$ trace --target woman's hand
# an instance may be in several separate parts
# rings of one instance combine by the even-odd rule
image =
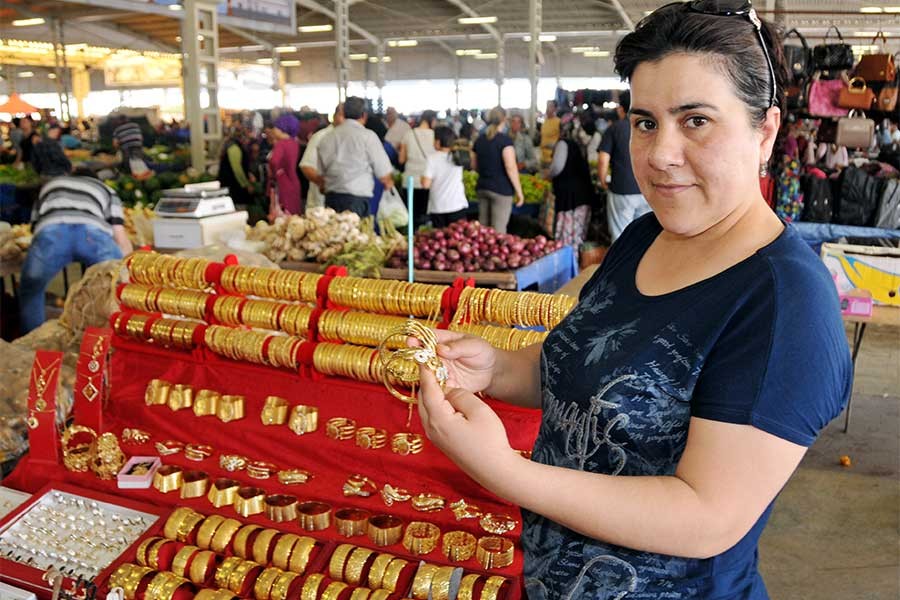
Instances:
[[[446,385],[451,388],[457,388],[473,393],[482,392],[490,386],[493,378],[493,371],[497,358],[497,350],[482,338],[445,330],[434,330],[438,341],[437,352],[448,371],[449,378]]]

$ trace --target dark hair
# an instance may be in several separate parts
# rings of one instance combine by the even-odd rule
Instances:
[[[387,128],[382,119],[380,118],[370,118],[366,121],[365,126],[366,128],[375,132],[379,139],[382,143],[387,133]]]
[[[420,117],[416,125],[420,125],[424,122],[428,123],[429,127],[433,128],[433,123],[437,117],[437,113],[432,110],[424,110]]]
[[[456,150],[454,148],[457,137],[452,128],[445,126],[439,126],[434,129],[434,136],[440,147],[450,149],[449,156],[449,160],[456,166],[464,166],[461,161]]]
[[[731,82],[737,96],[748,108],[752,124],[758,128],[764,122],[771,94],[771,81],[767,65],[755,28],[745,17],[708,15],[690,11],[686,3],[675,3],[658,9],[640,21],[635,30],[619,40],[614,59],[615,69],[623,81],[630,81],[636,69],[641,63],[659,61],[674,53],[680,52],[706,54],[713,58],[721,71]],[[787,72],[785,68],[780,34],[772,24],[763,21],[762,34],[776,75],[776,97],[775,106],[781,108],[783,115],[784,84]]]
[[[82,166],[77,166],[72,169],[72,176],[89,177],[95,179],[99,179],[98,175],[92,170],[86,167]]]
[[[618,103],[623,109],[627,114],[630,109],[631,103],[630,91],[620,91],[618,95]]]
[[[344,103],[344,115],[347,120],[357,120],[363,117],[366,113],[366,107],[365,100],[356,96],[349,96]]]

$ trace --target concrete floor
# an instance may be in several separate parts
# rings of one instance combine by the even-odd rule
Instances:
[[[830,424],[812,447],[776,502],[771,520],[760,541],[760,567],[772,600],[900,600],[900,327],[869,327],[866,332],[857,362],[850,432],[843,434],[844,414]],[[838,464],[842,454],[850,457],[853,465],[847,469]]]

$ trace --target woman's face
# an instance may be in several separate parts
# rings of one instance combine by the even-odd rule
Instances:
[[[759,199],[761,194],[758,179],[759,165],[769,158],[781,116],[778,109],[770,109],[762,129],[752,127],[747,106],[736,96],[731,83],[707,56],[682,53],[671,55],[659,61],[641,63],[632,76],[631,137],[631,157],[635,176],[641,190],[665,230],[676,235],[690,237],[702,233],[732,213]]]

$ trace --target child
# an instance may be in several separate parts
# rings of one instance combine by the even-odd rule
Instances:
[[[451,127],[441,126],[434,130],[434,147],[438,151],[428,157],[426,167],[421,179],[423,188],[429,189],[429,197],[427,211],[433,226],[437,228],[442,228],[455,221],[465,219],[468,202],[465,195],[462,173],[463,169],[451,151],[456,137]]]

